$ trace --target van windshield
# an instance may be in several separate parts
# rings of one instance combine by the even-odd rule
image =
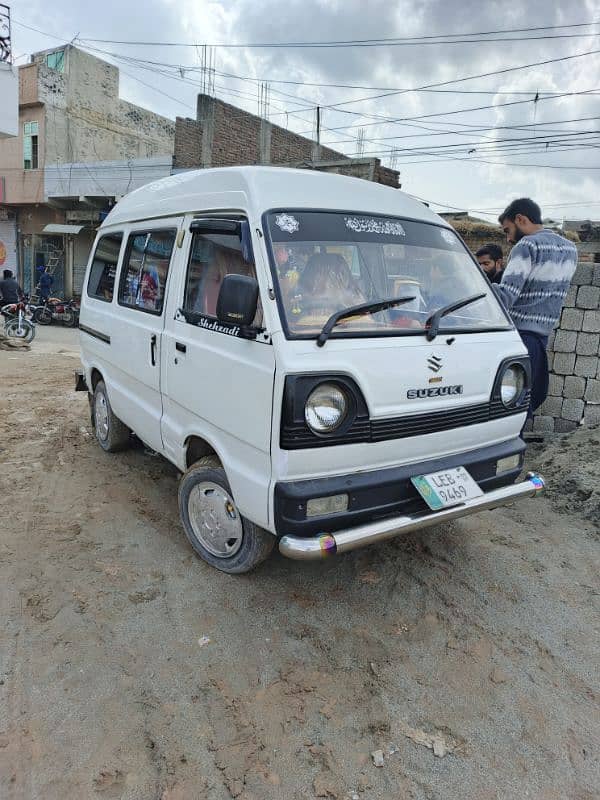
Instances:
[[[271,212],[267,216],[271,247],[272,264],[287,332],[293,337],[311,338],[318,335],[331,315],[352,306],[402,297],[414,297],[412,301],[395,307],[340,321],[330,336],[422,333],[429,318],[436,310],[469,296],[484,293],[483,298],[444,317],[440,322],[440,332],[472,332],[493,329],[509,329],[511,324],[487,282],[455,233],[445,227],[410,220],[350,213],[290,211]]]

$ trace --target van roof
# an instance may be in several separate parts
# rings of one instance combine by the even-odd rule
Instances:
[[[448,227],[448,223],[423,204],[397,189],[361,179],[310,170],[255,166],[243,166],[185,171],[150,183],[132,192],[120,200],[106,218],[103,227],[138,220],[217,210],[238,210],[257,216],[269,209],[303,208],[310,209],[340,210],[405,217],[437,223]]]

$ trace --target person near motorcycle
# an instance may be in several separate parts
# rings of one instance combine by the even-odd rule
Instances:
[[[53,281],[53,276],[47,271],[47,267],[42,265],[37,269],[40,271],[40,275],[38,284],[39,288],[39,296],[42,303],[44,303],[49,299],[51,288]]]
[[[3,272],[3,279],[0,283],[0,305],[18,303],[23,294],[22,290],[10,269],[5,269]]]
[[[27,343],[31,342],[35,336],[35,325],[25,318],[26,304],[27,298],[24,297],[22,290],[10,269],[4,269],[3,278],[0,282],[0,312],[4,320],[4,333],[7,337],[19,339]]]

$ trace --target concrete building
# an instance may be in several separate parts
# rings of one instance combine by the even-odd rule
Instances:
[[[11,32],[10,9],[6,4],[0,3],[0,132],[0,139],[17,136],[18,126],[18,84],[16,71],[12,62],[12,51]]]
[[[175,131],[174,170],[194,168],[260,164],[314,169],[357,177],[400,188],[399,172],[382,166],[380,160],[375,158],[350,158],[315,141],[304,137],[209,95],[201,94],[198,98],[196,120],[177,117]]]
[[[16,69],[11,63],[0,60],[0,139],[17,136],[18,130],[18,81]]]
[[[0,3],[0,140],[16,136],[18,132],[18,82],[17,73],[12,63],[12,55],[10,10],[8,6]],[[0,276],[3,269],[11,269],[16,274],[17,261],[16,252],[16,234],[15,215],[0,206]],[[0,176],[0,200],[4,190],[3,178]]]
[[[119,98],[119,72],[117,68],[71,45],[33,54],[30,63],[18,69],[18,134],[16,138],[0,140],[0,241],[6,241],[21,282],[26,291],[33,288],[37,280],[36,267],[43,263],[53,265],[55,274],[54,292],[69,295],[80,292],[83,271],[98,224],[120,196],[144,183],[171,174],[175,127],[172,121]]]

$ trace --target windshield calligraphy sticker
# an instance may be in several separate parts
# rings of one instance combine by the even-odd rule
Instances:
[[[346,227],[358,233],[372,233],[385,235],[402,236],[406,235],[405,230],[399,222],[377,218],[367,217],[344,217]]]

